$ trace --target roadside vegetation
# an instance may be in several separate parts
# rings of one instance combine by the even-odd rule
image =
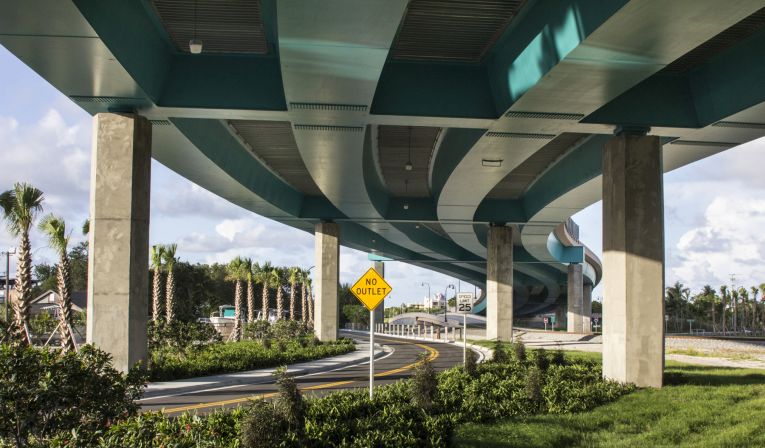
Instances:
[[[344,354],[354,350],[355,346],[351,339],[344,338],[331,342],[322,342],[315,338],[311,329],[295,321],[281,320],[273,324],[263,321],[257,321],[244,327],[242,341],[223,343],[219,334],[210,326],[205,324],[177,322],[152,328],[150,334],[151,358],[149,364],[149,376],[152,381],[163,381],[265,368],[302,362]]]
[[[412,379],[377,388],[371,402],[365,389],[339,392],[323,397],[303,397],[292,380],[282,373],[279,379],[279,395],[273,402],[255,401],[250,406],[230,412],[219,411],[206,416],[185,415],[170,418],[160,413],[148,413],[126,419],[98,435],[99,447],[126,446],[139,447],[174,446],[219,447],[318,447],[333,446],[356,447],[435,447],[450,446],[455,425],[467,422],[489,422],[514,416],[544,414],[564,414],[589,410],[629,393],[633,388],[602,380],[598,366],[590,361],[568,361],[560,354],[536,351],[521,355],[522,348],[515,347],[510,352],[500,349],[497,360],[477,365],[473,356],[465,369],[458,367],[436,374],[426,358],[419,359]]]
[[[665,373],[665,386],[660,390],[643,389],[620,398],[614,402],[585,412],[563,415],[543,415],[520,419],[515,418],[492,424],[467,424],[457,428],[454,446],[487,448],[496,447],[615,447],[677,446],[694,447],[744,447],[765,446],[765,370],[741,369],[685,365],[668,361]]]

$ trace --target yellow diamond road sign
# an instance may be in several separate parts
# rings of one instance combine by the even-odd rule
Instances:
[[[352,292],[370,311],[375,309],[392,290],[389,284],[377,272],[374,268],[370,268],[352,287]]]

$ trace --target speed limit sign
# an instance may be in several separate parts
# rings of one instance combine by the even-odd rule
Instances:
[[[468,314],[472,312],[473,302],[474,297],[473,293],[458,293],[456,297],[457,301],[457,309],[458,313]]]

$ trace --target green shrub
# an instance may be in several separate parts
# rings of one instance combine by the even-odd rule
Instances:
[[[544,372],[549,368],[550,361],[544,348],[540,348],[532,352],[534,365],[542,372]]]
[[[517,342],[513,343],[513,349],[515,360],[522,363],[525,362],[527,357],[526,348],[522,341],[518,338]]]
[[[272,346],[270,339],[265,339],[261,342],[251,341],[242,341],[211,345],[193,353],[177,354],[167,351],[153,352],[150,368],[150,376],[152,380],[163,381],[225,373],[237,372],[303,362],[347,353],[355,349],[353,343],[343,340],[312,347],[302,347],[297,341],[281,342]]]
[[[539,410],[544,403],[544,399],[542,395],[542,389],[543,385],[542,372],[538,367],[533,366],[528,369],[526,377],[525,393],[531,407],[535,411]]]
[[[280,319],[271,325],[273,336],[279,340],[289,340],[305,336],[306,334],[306,328],[296,321],[292,320]]]
[[[222,342],[222,338],[212,325],[198,322],[192,322],[174,321],[169,324],[159,320],[159,322],[149,322],[148,327],[149,349],[154,352],[163,350],[167,350],[173,353],[187,355],[205,348]]]
[[[241,427],[241,440],[243,448],[270,448],[278,445],[284,439],[285,427],[284,419],[277,413],[273,404],[262,400],[258,400],[251,403],[247,411],[247,416],[243,419]]]
[[[265,340],[264,339],[272,337],[273,333],[271,325],[268,321],[264,320],[259,320],[254,322],[246,324],[243,329],[243,334],[246,339]]]
[[[276,404],[276,411],[286,423],[288,431],[295,432],[301,441],[304,437],[305,418],[306,410],[306,404],[300,391],[294,379],[288,375],[286,367],[282,367],[274,373],[278,378],[277,382],[279,395]]]
[[[134,415],[138,409],[137,399],[141,397],[144,384],[144,375],[139,369],[133,369],[126,376],[112,368],[110,355],[89,345],[82,346],[79,352],[62,353],[53,350],[32,348],[14,344],[1,344],[0,349],[0,439],[22,446],[31,443],[46,445],[58,436],[66,439],[73,438],[72,430],[92,436],[100,429],[114,421]]]
[[[562,350],[560,349],[556,349],[553,353],[551,361],[551,364],[559,366],[563,366],[566,365],[566,359],[564,354]]]
[[[475,377],[477,373],[477,367],[478,355],[472,350],[467,350],[466,352],[464,369],[465,373],[471,377]]]
[[[421,354],[414,369],[411,382],[412,392],[412,402],[417,406],[423,409],[428,410],[432,407],[437,391],[438,384],[435,371],[429,359],[426,354]]]
[[[509,360],[509,356],[505,350],[503,342],[499,341],[496,341],[493,348],[493,354],[492,361],[498,363],[507,363]]]

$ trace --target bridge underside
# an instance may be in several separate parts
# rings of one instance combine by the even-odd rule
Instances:
[[[604,147],[618,134],[656,136],[661,173],[765,135],[765,10],[761,1],[743,0],[721,6],[718,0],[617,0],[599,3],[587,0],[428,0],[230,1],[224,6],[209,0],[30,0],[23,2],[1,0],[0,42],[89,113],[129,113],[144,116],[151,124],[151,155],[164,165],[210,191],[257,214],[312,233],[319,223],[337,223],[340,244],[440,272],[486,288],[489,227],[510,227],[511,310],[518,316],[550,311],[565,304],[572,290],[570,267],[581,264],[584,287],[597,285],[603,271],[600,260],[579,243],[570,216],[601,199],[604,191]],[[202,42],[202,54],[191,54],[191,39]],[[477,310],[484,313],[490,300],[478,303]]]

